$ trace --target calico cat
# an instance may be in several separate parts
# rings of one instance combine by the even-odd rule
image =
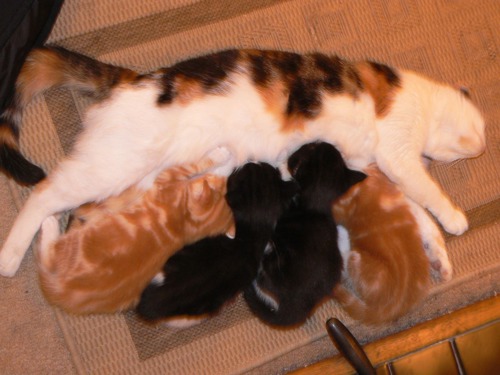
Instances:
[[[37,255],[41,289],[49,302],[69,312],[77,314],[100,313],[110,313],[133,307],[138,301],[142,291],[168,258],[186,244],[208,236],[221,234],[229,230],[233,221],[231,212],[224,199],[226,178],[209,174],[200,175],[211,171],[226,160],[229,154],[223,149],[217,149],[198,163],[169,169],[160,173],[153,185],[145,192],[133,186],[119,195],[98,203],[91,203],[77,209],[65,234],[59,235],[59,222],[53,215],[45,219],[42,225],[40,245]]]
[[[334,296],[346,311],[355,319],[368,324],[377,324],[394,320],[403,315],[420,302],[428,293],[431,283],[429,262],[440,274],[442,279],[447,280],[451,278],[452,269],[446,251],[444,240],[437,226],[423,209],[405,197],[401,190],[373,165],[367,171],[368,177],[361,183],[353,187],[335,202],[333,209],[335,220],[346,229],[339,228],[339,237],[345,238],[347,229],[348,244],[341,247],[345,268],[345,283],[335,288]]]
[[[467,229],[467,220],[461,210],[454,206],[421,165],[421,153],[437,160],[449,161],[481,154],[485,149],[484,122],[478,110],[460,91],[410,72],[367,61],[352,63],[341,58],[317,53],[299,54],[288,52],[247,50],[228,50],[184,61],[148,74],[140,74],[128,69],[111,66],[57,47],[36,49],[30,54],[17,80],[15,99],[2,115],[0,128],[1,168],[19,180],[30,181],[16,171],[23,166],[14,160],[22,159],[17,147],[17,138],[22,112],[34,95],[56,86],[65,86],[93,94],[99,101],[87,111],[82,132],[76,141],[74,149],[33,191],[17,218],[0,252],[0,275],[11,276],[15,274],[26,251],[44,219],[50,215],[118,194],[130,186],[149,188],[160,171],[172,166],[193,163],[215,147],[230,146],[235,152],[235,166],[251,159],[278,165],[303,144],[319,140],[333,144],[339,149],[350,168],[361,170],[373,161],[414,200],[435,215],[447,231],[459,235]]]
[[[266,323],[279,326],[289,326],[303,323],[317,304],[331,295],[335,286],[340,280],[343,266],[337,243],[337,232],[331,209],[334,200],[365,178],[364,174],[347,168],[340,154],[332,145],[325,143],[305,144],[288,159],[288,169],[299,186],[299,194],[295,202],[279,220],[272,238],[272,242],[262,258],[258,274],[251,287],[245,290],[244,297],[253,313]]]
[[[235,235],[233,239],[223,236],[207,238],[185,247],[170,258],[166,263],[161,274],[143,292],[136,311],[146,320],[154,320],[174,317],[176,323],[181,316],[186,321],[216,314],[222,306],[250,284],[256,275],[260,260],[267,244],[270,240],[278,219],[289,204],[296,191],[295,183],[282,181],[279,171],[268,164],[248,163],[228,177],[226,198],[235,218]]]

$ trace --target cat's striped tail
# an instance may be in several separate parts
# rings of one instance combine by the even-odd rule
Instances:
[[[53,87],[67,87],[88,93],[98,98],[105,98],[113,87],[124,81],[131,81],[137,77],[137,73],[130,70],[106,64],[76,53],[57,47],[43,47],[32,51],[27,58],[16,81],[15,92],[11,102],[0,116],[0,170],[21,184],[26,185],[33,185],[45,177],[44,170],[27,160],[19,150],[19,133],[23,111],[30,101],[39,94]]]

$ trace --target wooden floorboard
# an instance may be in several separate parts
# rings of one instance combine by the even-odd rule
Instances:
[[[364,349],[368,357],[375,367],[390,360],[398,358],[435,344],[500,319],[500,295],[480,302],[427,322],[420,324],[405,331],[365,345]],[[350,374],[354,372],[352,368],[342,356],[338,355],[301,369],[292,372],[293,375]]]

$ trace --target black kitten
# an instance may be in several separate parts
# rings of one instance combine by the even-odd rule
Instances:
[[[334,287],[340,280],[342,268],[342,260],[337,243],[337,229],[331,212],[333,201],[348,190],[351,186],[367,177],[363,173],[350,170],[346,166],[339,152],[328,143],[314,143],[303,146],[288,159],[288,167],[290,172],[299,185],[300,193],[295,202],[279,220],[273,238],[262,259],[257,277],[251,286],[245,290],[244,296],[252,311],[262,320],[272,325],[287,326],[302,323],[310,314],[316,305],[332,293]]]
[[[236,230],[234,240],[224,236],[207,238],[184,248],[178,252],[167,261],[163,269],[164,280],[160,283],[151,283],[143,292],[136,310],[142,318],[150,320],[186,315],[191,317],[216,313],[222,305],[251,283],[256,276],[260,260],[267,244],[270,240],[278,219],[287,208],[297,190],[295,183],[282,181],[279,171],[267,164],[250,163],[237,170],[228,178],[226,199],[233,212]]]

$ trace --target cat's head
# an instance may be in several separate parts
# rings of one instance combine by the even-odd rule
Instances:
[[[337,198],[343,194],[352,186],[366,178],[365,174],[348,168],[340,153],[335,147],[330,144],[322,142],[317,142],[304,145],[291,155],[288,161],[288,168],[292,176],[300,186],[300,202],[306,207],[318,209],[330,209],[332,202]]]
[[[480,112],[470,99],[468,93],[462,89],[456,89],[446,86],[436,88],[435,96],[433,99],[436,110],[431,125],[424,151],[425,155],[435,160],[450,162],[460,159],[476,157],[480,155],[484,152],[486,143],[485,138],[485,122]]]
[[[243,166],[232,173],[228,178],[227,187],[226,199],[233,213],[236,225],[236,236],[243,226],[247,229],[255,229],[259,228],[271,234],[279,218],[290,204],[298,189],[295,183],[291,181],[283,181],[279,170],[266,163],[248,163]]]

